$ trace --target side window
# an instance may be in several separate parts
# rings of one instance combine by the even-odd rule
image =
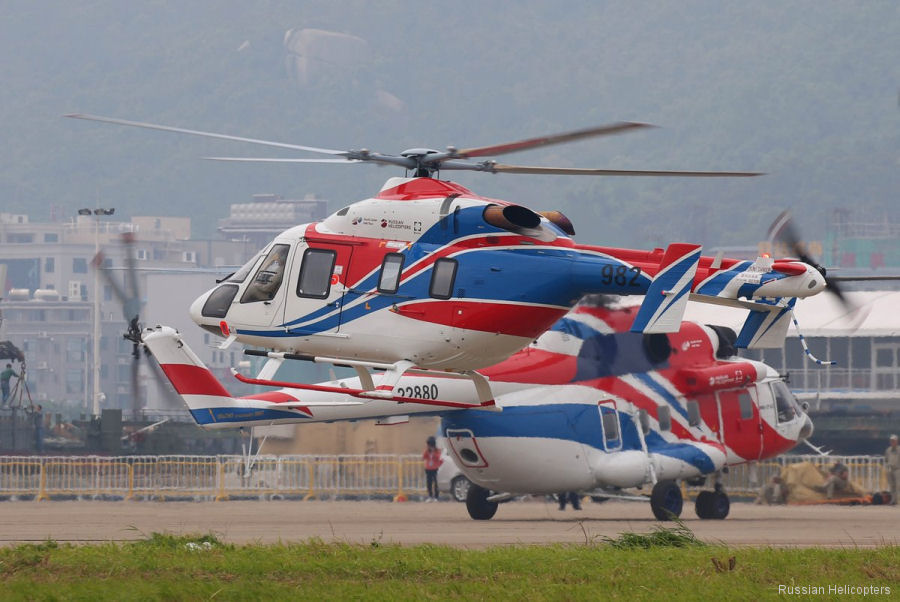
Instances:
[[[660,406],[658,409],[658,420],[660,431],[671,431],[671,417],[670,408],[667,406]]]
[[[701,422],[701,418],[699,404],[697,401],[692,400],[687,402],[688,421],[690,426],[698,426]]]
[[[753,402],[749,393],[745,391],[739,394],[738,398],[740,413],[741,420],[747,420],[753,418]]]
[[[638,412],[638,420],[641,430],[644,435],[648,434],[650,430],[649,413],[644,409],[640,409]]]
[[[434,265],[429,291],[430,296],[439,299],[449,299],[452,295],[458,263],[455,259],[437,259]]]
[[[378,288],[379,292],[391,294],[396,293],[398,289],[404,261],[404,255],[397,253],[390,253],[385,256],[382,265]]]
[[[290,247],[286,244],[274,245],[263,261],[241,299],[241,303],[268,301],[274,298],[282,282],[288,253]]]
[[[325,299],[330,291],[331,279],[336,259],[336,252],[332,250],[308,248],[304,253],[296,292],[298,296]]]
[[[621,447],[620,428],[618,415],[612,402],[603,402],[597,407],[600,414],[606,450],[611,450]]]

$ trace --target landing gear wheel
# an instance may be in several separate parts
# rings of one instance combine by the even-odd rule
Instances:
[[[490,520],[495,514],[498,507],[498,503],[488,501],[487,498],[491,493],[487,490],[472,483],[468,490],[466,498],[466,504],[467,510],[471,518],[475,520]]]
[[[450,490],[452,497],[458,502],[466,502],[468,492],[471,486],[471,482],[464,476],[458,475],[451,481]]]
[[[729,513],[730,507],[730,501],[727,495],[722,491],[703,491],[698,494],[695,504],[695,510],[698,517],[702,519],[711,519],[720,520],[726,518]]]
[[[652,511],[657,520],[664,521],[671,520],[680,516],[683,506],[683,500],[680,487],[673,481],[660,481],[653,487],[650,500]]]

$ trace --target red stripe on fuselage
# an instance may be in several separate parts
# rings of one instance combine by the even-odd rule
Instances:
[[[224,388],[210,371],[204,367],[186,364],[161,364],[161,368],[177,392],[182,395],[205,395],[231,397],[230,393]]]
[[[494,200],[479,196],[457,183],[429,178],[417,178],[405,182],[395,187],[381,191],[375,198],[385,200],[402,200],[402,201],[446,198],[451,195],[455,195],[506,205],[510,203],[504,201]]]
[[[244,400],[256,400],[267,401],[275,403],[296,402],[298,398],[279,391],[273,391],[271,392],[267,392],[245,396],[238,398]]]
[[[240,398],[240,400],[255,400],[266,401],[276,403],[297,402],[297,398],[279,391],[273,391],[271,392],[267,392],[245,396]],[[291,409],[298,410],[310,416],[314,416],[311,411],[307,406],[293,406]]]
[[[561,385],[570,384],[574,379],[577,369],[577,357],[569,355],[529,347],[501,363],[479,371],[491,381],[520,383],[524,381],[529,384],[544,385]]]
[[[568,312],[567,308],[496,303],[480,300],[453,299],[446,301],[416,302],[400,305],[395,311],[400,315],[422,321],[477,331],[532,338],[539,335]]]

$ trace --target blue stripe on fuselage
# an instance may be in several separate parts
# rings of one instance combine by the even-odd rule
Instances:
[[[654,379],[649,374],[643,373],[636,373],[632,375],[659,395],[672,407],[687,420],[688,417],[686,409],[682,407],[677,398],[672,394],[662,385]]]
[[[308,416],[300,412],[285,410],[245,407],[233,407],[216,407],[190,410],[195,421],[200,425],[235,422],[254,421],[267,421],[285,419],[309,418]]]
[[[592,257],[586,258],[572,250],[563,248],[531,248],[524,246],[512,249],[478,248],[453,256],[459,263],[453,298],[506,302],[522,302],[567,308],[573,306],[584,293],[581,286],[572,276],[572,268],[576,261],[594,261],[598,271],[603,265],[622,266],[616,260]],[[321,308],[309,314],[287,321],[283,326],[301,325],[305,333],[321,332],[336,329],[340,323],[346,323],[379,310],[411,300],[430,299],[429,292],[432,268],[428,267],[402,283],[396,295],[376,294],[368,296],[365,303],[359,302],[350,307],[345,295],[344,307],[340,313],[333,307]],[[240,330],[239,334],[251,334],[259,336],[292,336],[284,331],[257,331],[251,332]],[[374,273],[354,289],[367,291],[378,284]]]
[[[506,406],[501,413],[495,414],[477,410],[450,412],[443,416],[442,431],[450,429],[468,429],[477,438],[483,439],[493,437],[558,439],[580,443],[604,451],[601,420],[597,405],[590,404],[547,404],[534,406]],[[651,432],[645,438],[649,451],[681,460],[694,466],[704,474],[716,470],[711,458],[699,448],[685,441],[667,442],[659,433]],[[629,416],[620,412],[619,416],[622,438],[622,450],[640,450],[641,446],[634,420]]]

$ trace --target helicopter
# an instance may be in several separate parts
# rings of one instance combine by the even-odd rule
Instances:
[[[325,158],[206,157],[218,161],[395,165],[406,170],[405,177],[391,177],[375,196],[346,206],[319,222],[294,226],[280,234],[245,265],[192,302],[189,315],[200,327],[224,338],[223,349],[235,342],[258,348],[244,352],[268,358],[255,380],[268,383],[285,360],[324,362],[356,369],[365,397],[393,399],[398,380],[409,371],[450,375],[473,382],[480,404],[494,404],[489,382],[476,370],[499,363],[524,348],[566,314],[583,296],[591,294],[645,295],[630,330],[647,335],[677,332],[689,299],[750,309],[750,313],[737,341],[739,347],[781,346],[795,300],[826,290],[824,270],[800,259],[742,261],[701,255],[701,245],[674,242],[666,248],[647,251],[577,244],[572,223],[559,211],[540,212],[506,201],[483,197],[454,182],[440,179],[440,172],[468,170],[489,173],[612,176],[743,177],[762,175],[756,172],[650,171],[542,167],[504,164],[481,158],[654,127],[644,123],[624,122],[488,146],[444,150],[413,148],[396,155],[363,150],[339,150],[292,144],[84,114],[72,114],[68,117],[330,155]],[[377,387],[371,378],[374,370],[386,371]]]
[[[638,309],[581,303],[528,346],[505,361],[481,371],[496,389],[496,407],[482,407],[473,392],[458,380],[410,370],[393,389],[400,395],[421,401],[402,403],[361,397],[360,378],[342,379],[310,387],[295,383],[265,382],[280,389],[234,398],[170,326],[145,328],[143,340],[201,428],[214,429],[370,419],[384,425],[403,424],[412,416],[440,415],[440,432],[461,471],[472,483],[465,500],[470,517],[476,520],[490,520],[502,502],[524,494],[544,495],[572,491],[598,498],[649,502],[655,518],[666,521],[681,514],[684,504],[678,481],[712,483],[696,497],[695,510],[701,519],[725,519],[731,504],[720,477],[727,467],[781,455],[813,435],[813,423],[774,368],[736,355],[736,333],[727,328],[684,321],[675,333],[647,335],[629,332]],[[627,491],[650,486],[650,496]],[[234,373],[242,383],[257,381]]]

